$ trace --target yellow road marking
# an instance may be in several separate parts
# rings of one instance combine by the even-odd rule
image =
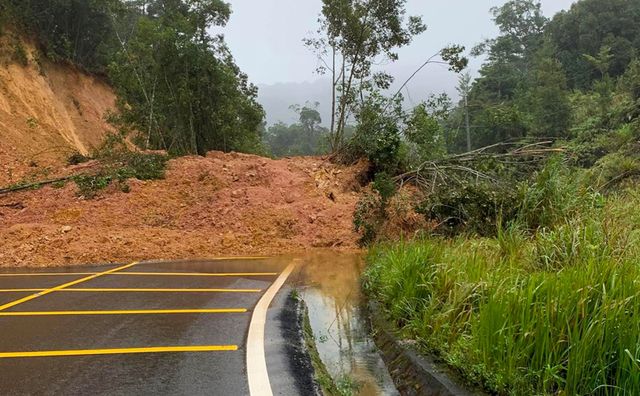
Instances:
[[[174,310],[116,310],[94,311],[46,311],[26,312],[22,311],[18,312],[0,312],[0,317],[5,316],[47,316],[70,315],[121,315],[144,314],[190,314],[195,313],[199,314],[210,313],[246,313],[248,309],[178,309]]]
[[[180,288],[72,288],[70,289],[59,290],[62,292],[219,292],[242,293],[260,293],[261,289],[210,289]]]
[[[69,288],[67,289],[59,289],[54,291],[59,292],[177,292],[200,292],[209,293],[213,292],[248,293],[260,293],[262,289],[205,289],[183,288]],[[0,293],[21,292],[43,292],[43,293],[51,289],[0,289]]]
[[[248,273],[201,273],[197,272],[191,273],[169,273],[147,272],[122,272],[118,273],[110,274],[111,275],[122,275],[126,276],[130,275],[137,276],[184,276],[225,277],[233,277],[256,276],[275,276],[279,274],[276,272]]]
[[[249,272],[243,273],[201,273],[197,272],[189,273],[178,273],[170,272],[172,273],[156,272],[119,272],[115,273],[107,274],[104,275],[143,276],[200,276],[223,277],[233,277],[256,276],[275,276],[279,274],[276,272],[259,272],[253,273]],[[41,277],[48,276],[67,276],[90,275],[98,274],[99,273],[83,272],[79,272],[75,273],[0,273],[0,277],[19,277],[26,276],[24,277],[41,276]]]
[[[93,275],[70,282],[51,288],[42,291],[9,303],[0,306],[0,311],[2,311],[17,305],[51,293],[57,291],[59,291],[71,286],[94,279],[98,277],[134,266],[138,262],[134,262],[129,264]]]
[[[62,273],[0,273],[0,277],[15,277],[30,276],[28,277],[35,276],[68,276],[89,275],[93,275],[98,273],[92,272],[72,272],[66,273],[60,272]]]
[[[214,345],[210,346],[184,346],[162,347],[125,348],[105,349],[73,350],[32,351],[26,352],[8,352],[0,353],[0,358],[15,358],[38,357],[80,356],[87,355],[101,355],[124,354],[157,353],[182,352],[203,352],[226,351],[234,351],[238,350],[238,345]]]

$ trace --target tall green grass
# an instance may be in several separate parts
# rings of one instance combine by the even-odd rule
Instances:
[[[549,225],[532,232],[515,223],[500,227],[496,238],[489,239],[458,237],[453,239],[429,238],[415,242],[376,246],[371,249],[363,284],[368,296],[380,302],[405,337],[416,339],[425,351],[439,356],[468,380],[498,394],[529,395],[536,394],[597,395],[640,395],[640,210],[639,189],[605,199],[594,194],[581,195],[571,206],[562,201],[564,216],[546,211],[544,221]],[[539,192],[536,197],[541,201],[554,199]],[[553,189],[565,188],[555,182],[550,182]]]

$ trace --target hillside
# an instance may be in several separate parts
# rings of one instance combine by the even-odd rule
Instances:
[[[27,59],[26,65],[10,61],[14,49],[5,34],[0,41],[0,185],[12,184],[30,175],[44,176],[52,170],[48,167],[58,167],[64,163],[71,153],[78,152],[85,155],[94,147],[99,145],[106,132],[112,129],[104,119],[108,111],[114,109],[115,96],[111,88],[104,82],[70,66],[53,64],[36,56],[32,46],[22,43]]]

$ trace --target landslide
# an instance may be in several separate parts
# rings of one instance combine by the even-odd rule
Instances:
[[[77,152],[84,155],[88,154],[92,148],[100,145],[106,133],[114,130],[105,120],[105,115],[115,107],[115,95],[110,87],[98,78],[87,74],[70,65],[54,64],[42,57],[32,44],[5,32],[0,38],[0,185],[5,186],[31,177],[42,178],[62,166],[71,153]],[[24,57],[21,62],[16,61],[16,52]]]
[[[129,180],[129,193],[112,187],[93,199],[80,198],[75,183],[68,183],[63,187],[48,186],[41,189],[0,196],[0,266],[47,266],[157,259],[182,259],[234,255],[265,255],[299,252],[314,248],[357,249],[358,235],[353,232],[352,219],[360,188],[358,180],[366,169],[366,164],[349,167],[336,166],[316,157],[303,157],[275,160],[246,154],[211,152],[205,157],[182,157],[169,161],[165,179],[150,181]]]

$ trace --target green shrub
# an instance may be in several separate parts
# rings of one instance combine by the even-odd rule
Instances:
[[[354,213],[353,222],[355,231],[360,234],[359,245],[364,246],[376,241],[380,229],[384,223],[385,219],[385,208],[384,203],[381,197],[378,193],[374,192],[365,194],[361,197],[356,206]]]
[[[364,102],[356,116],[357,124],[354,135],[349,142],[347,148],[349,152],[348,157],[353,158],[367,157],[371,165],[373,172],[386,172],[394,175],[398,170],[400,163],[401,140],[398,119],[403,113],[399,103],[391,102],[378,94],[373,94]]]
[[[130,151],[120,135],[112,135],[107,137],[104,143],[95,153],[95,157],[100,160],[102,168],[98,173],[91,175],[81,175],[74,178],[77,186],[79,195],[89,199],[94,198],[98,193],[114,182],[118,183],[119,189],[126,193],[130,192],[130,186],[125,182],[131,178],[142,180],[164,179],[167,161],[169,157],[163,154]]]
[[[397,191],[396,184],[392,177],[388,173],[384,172],[380,172],[375,175],[372,185],[373,190],[377,191],[380,195],[382,201],[386,203]]]
[[[508,186],[479,181],[464,181],[459,184],[439,186],[418,209],[418,213],[422,214],[429,220],[435,221],[439,225],[437,231],[450,236],[465,232],[475,233],[484,236],[492,236],[496,234],[499,219],[514,219],[517,203],[515,191]]]
[[[13,44],[13,60],[19,64],[23,66],[27,66],[29,62],[28,56],[26,51],[23,45],[20,41],[16,39]]]
[[[75,152],[69,156],[67,160],[67,164],[70,165],[77,165],[81,163],[84,163],[90,160],[91,160],[91,158],[81,154],[79,152]]]

